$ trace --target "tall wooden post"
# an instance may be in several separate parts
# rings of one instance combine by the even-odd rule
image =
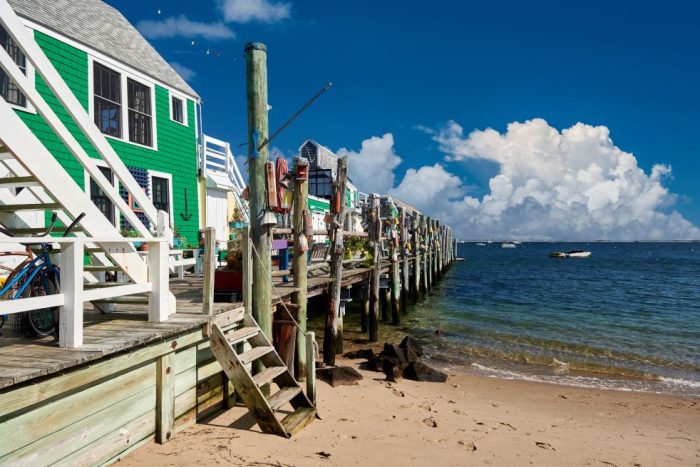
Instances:
[[[252,300],[253,316],[268,339],[272,340],[271,290],[270,282],[271,272],[271,237],[269,227],[262,224],[263,216],[267,209],[265,165],[268,160],[269,145],[265,145],[261,150],[257,149],[268,139],[268,98],[266,61],[267,57],[266,46],[261,43],[246,43],[245,48],[248,122],[248,153],[251,238],[252,247],[258,252],[253,254],[253,273]]]
[[[296,340],[296,352],[297,360],[296,371],[297,379],[301,381],[306,378],[307,353],[306,349],[307,309],[307,252],[300,249],[302,242],[301,238],[305,235],[305,228],[304,223],[305,213],[308,209],[308,180],[300,180],[295,175],[294,179],[293,202],[293,215],[292,226],[294,239],[293,274],[293,284],[296,291],[292,296],[293,303],[298,306],[298,326]],[[308,159],[300,157],[295,157],[295,174],[302,172],[308,173]]]
[[[214,277],[216,265],[215,254],[215,250],[216,236],[214,227],[206,227],[204,235],[204,247],[203,270],[203,298],[202,303],[203,309],[202,313],[206,315],[212,315],[214,305]]]
[[[427,237],[426,241],[427,245],[427,264],[428,290],[432,288],[434,279],[433,271],[434,249],[434,237],[433,224],[432,220],[429,216],[426,220]]]
[[[392,324],[400,324],[400,280],[398,255],[399,251],[399,233],[392,214],[391,219],[391,226],[392,238],[390,238],[390,299],[392,320]]]
[[[330,298],[326,316],[323,348],[324,358],[324,363],[328,365],[335,365],[335,355],[338,350],[342,351],[342,336],[339,332],[340,324],[340,304],[342,273],[342,263],[344,250],[343,235],[346,207],[346,191],[348,160],[346,156],[338,159],[337,177],[334,186],[334,197],[331,203],[331,209],[333,220],[330,227],[331,253],[331,269],[330,273],[333,280],[332,288],[329,294]]]
[[[413,279],[414,283],[414,289],[413,300],[415,304],[420,297],[421,277],[421,247],[420,224],[420,215],[415,211],[413,219],[413,249],[415,257],[414,258],[414,275]]]
[[[244,313],[252,315],[252,271],[253,267],[251,242],[250,237],[250,225],[246,225],[242,231],[242,300],[244,307]]]
[[[443,226],[439,225],[437,229],[438,235],[438,240],[437,244],[438,252],[437,259],[436,263],[437,263],[438,278],[442,278],[443,266],[443,255],[444,251],[443,247],[444,235],[444,230]]]
[[[407,248],[408,238],[408,229],[406,223],[406,211],[404,207],[399,208],[400,218],[400,237],[401,241],[400,246],[402,258],[402,281],[401,304],[401,308],[403,312],[406,312],[406,303],[410,291],[409,268],[409,261]]]
[[[425,216],[421,216],[421,242],[423,251],[422,258],[423,291],[424,295],[428,291],[429,287],[429,273],[427,265],[428,265],[429,251],[429,234],[427,228],[427,219]]]
[[[380,261],[381,223],[380,214],[380,204],[379,195],[372,193],[369,198],[370,207],[369,218],[369,238],[373,253],[373,268],[370,275],[370,307],[368,319],[368,326],[369,342],[376,342],[378,339],[379,297]]]

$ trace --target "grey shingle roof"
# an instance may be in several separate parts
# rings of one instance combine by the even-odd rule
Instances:
[[[100,0],[9,0],[10,4],[18,15],[31,20],[128,65],[137,70],[170,86],[175,89],[192,96],[199,96],[129,22],[119,11]]]

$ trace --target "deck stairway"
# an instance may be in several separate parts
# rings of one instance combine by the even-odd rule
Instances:
[[[217,324],[213,324],[211,335],[211,350],[259,426],[263,432],[289,438],[297,433],[314,420],[317,410],[304,393],[302,389],[256,322],[249,314],[241,314],[237,327],[225,333]],[[252,374],[252,363],[258,361],[265,367],[262,371]],[[288,403],[294,409],[283,417],[277,413]],[[277,387],[270,397],[266,397],[263,388],[268,385]]]
[[[203,175],[208,179],[219,180],[224,181],[221,185],[226,186],[233,195],[237,205],[245,222],[249,222],[249,208],[248,204],[242,197],[243,190],[245,189],[246,185],[230,148],[230,144],[207,135],[202,135],[202,139],[200,147],[200,164]]]
[[[52,152],[7,102],[0,96],[0,224],[18,236],[31,236],[45,231],[45,217],[51,212],[57,213],[59,223],[54,231],[58,234],[77,217],[84,214],[73,235],[96,240],[85,244],[85,250],[92,258],[91,265],[84,268],[85,289],[93,289],[88,295],[98,301],[126,295],[150,292],[148,261],[137,252],[130,240],[123,237],[118,228],[95,206],[90,197],[58,161]],[[70,152],[62,157],[73,156],[78,165],[99,187],[110,200],[116,212],[134,228],[141,239],[159,238],[172,241],[169,218],[164,212],[159,212],[83,107],[6,0],[0,0],[0,23],[60,104],[62,117],[58,117],[55,104],[49,105],[30,80],[16,64],[4,48],[0,47],[0,67],[25,98],[31,108],[47,125],[46,131],[51,131]],[[119,186],[140,205],[153,230],[146,226],[131,209],[114,183],[102,174],[98,163],[109,168]],[[105,272],[121,272],[127,282],[118,284],[104,283]],[[87,141],[99,158],[89,155],[75,136]],[[170,308],[175,306],[174,296],[169,294]],[[81,135],[74,134],[76,126]],[[66,126],[70,120],[72,131]]]

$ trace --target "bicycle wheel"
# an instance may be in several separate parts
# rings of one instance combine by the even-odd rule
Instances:
[[[32,333],[39,337],[57,334],[58,319],[59,307],[46,308],[31,310],[27,312],[28,321],[29,327]],[[31,283],[25,290],[23,296],[24,298],[51,295],[58,293],[59,289],[54,275],[42,272],[36,275]]]

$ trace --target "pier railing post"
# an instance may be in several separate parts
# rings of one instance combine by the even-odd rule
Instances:
[[[214,277],[216,265],[215,254],[215,250],[216,236],[214,227],[206,227],[204,235],[203,282],[203,298],[202,300],[203,314],[212,316],[214,307]]]
[[[373,254],[373,266],[370,276],[370,307],[368,319],[368,326],[369,342],[376,342],[378,338],[379,300],[380,261],[381,222],[380,213],[380,204],[379,195],[373,193],[370,195],[369,230],[369,238]]]
[[[244,313],[252,314],[252,252],[250,236],[250,226],[246,225],[242,231],[241,247],[242,249],[242,301],[244,308]]]
[[[267,194],[265,166],[269,155],[269,145],[260,146],[268,140],[268,101],[267,68],[266,64],[267,54],[265,45],[261,43],[247,43],[245,47],[248,126],[248,153],[251,238],[252,246],[258,253],[254,255],[252,280],[252,314],[267,338],[272,340],[271,286],[269,280],[271,276],[271,250],[270,227],[262,222],[267,209]]]
[[[413,283],[414,281],[413,300],[415,304],[420,297],[421,277],[421,246],[420,223],[420,215],[416,211],[413,218],[413,248],[415,256],[414,261],[414,272]]]
[[[333,218],[330,230],[331,250],[331,268],[330,273],[333,280],[326,318],[323,344],[324,364],[329,365],[335,365],[335,353],[342,353],[342,334],[339,332],[341,328],[340,303],[342,277],[343,273],[342,263],[344,251],[343,236],[346,207],[346,192],[348,161],[347,157],[338,158],[337,176],[334,186],[334,195],[331,205],[331,211]]]
[[[406,209],[402,207],[399,208],[400,218],[400,247],[402,258],[402,267],[401,265],[402,277],[401,304],[401,310],[406,313],[406,304],[410,289],[409,270],[409,260],[407,246],[409,241],[408,236],[408,228],[406,224],[407,221],[406,216]]]
[[[306,331],[307,327],[307,289],[308,285],[307,258],[307,251],[301,248],[305,239],[306,231],[304,223],[305,215],[308,209],[308,180],[300,178],[295,174],[308,173],[308,159],[300,157],[295,157],[293,201],[293,216],[292,223],[294,246],[294,253],[292,265],[293,275],[293,284],[296,291],[292,296],[292,302],[298,306],[298,315],[297,320],[299,324],[296,340],[296,353],[297,359],[296,372],[298,380],[304,380],[306,376],[307,355],[308,351]]]
[[[399,247],[399,235],[393,217],[391,219],[391,226],[392,238],[390,238],[390,298],[391,308],[392,324],[396,325],[400,324],[400,312],[399,263],[398,259]]]

